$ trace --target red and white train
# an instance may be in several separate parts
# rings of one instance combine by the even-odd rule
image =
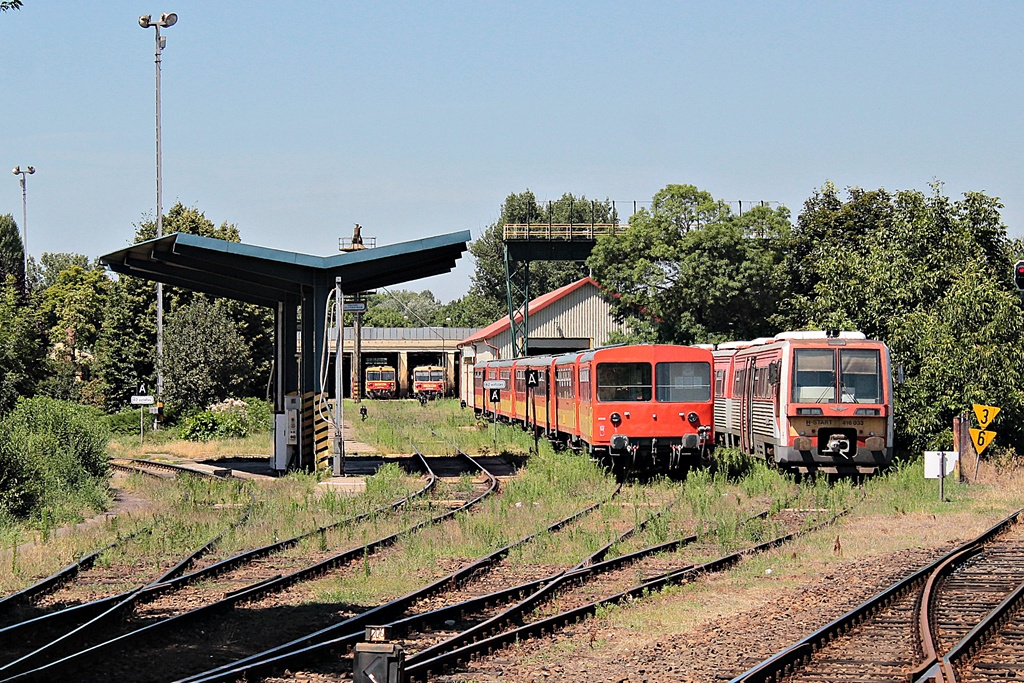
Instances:
[[[893,392],[890,354],[884,343],[866,339],[862,332],[784,332],[773,337],[718,345],[714,352],[715,434],[719,444],[739,447],[744,452],[795,471],[820,471],[853,474],[872,474],[891,462],[893,454]]]
[[[474,367],[473,408],[478,415],[518,424],[561,445],[582,449],[598,457],[609,457],[613,463],[622,466],[645,463],[660,469],[686,468],[710,456],[714,439],[714,406],[711,379],[713,359],[710,349],[667,345],[623,345],[557,355],[481,362]]]
[[[413,379],[412,392],[414,396],[432,399],[445,396],[447,393],[445,377],[445,368],[440,366],[418,366],[413,369]]]

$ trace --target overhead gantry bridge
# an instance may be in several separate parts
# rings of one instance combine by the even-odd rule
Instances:
[[[530,262],[535,261],[586,261],[600,236],[623,233],[629,225],[617,223],[560,223],[540,223],[506,224],[503,228],[503,238],[509,319],[511,323],[513,357],[528,356],[530,284]]]

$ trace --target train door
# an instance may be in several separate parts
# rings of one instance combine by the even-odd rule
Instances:
[[[756,357],[750,356],[742,360],[742,377],[741,394],[739,398],[740,436],[740,446],[742,451],[746,453],[753,453],[753,436],[752,432],[753,404],[753,386],[755,375]]]

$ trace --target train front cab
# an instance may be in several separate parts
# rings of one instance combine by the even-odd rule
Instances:
[[[775,453],[776,462],[784,466],[850,474],[868,474],[888,465],[892,459],[893,430],[891,361],[887,347],[881,342],[866,339],[860,332],[842,332],[837,338],[813,339],[798,336],[784,337],[787,352],[782,356],[780,393],[782,432],[788,436]]]
[[[397,394],[397,375],[394,367],[390,366],[368,366],[365,371],[364,391],[366,396],[370,398],[394,398]]]
[[[413,369],[413,394],[417,396],[424,396],[430,399],[438,398],[446,395],[446,386],[445,371],[443,367],[439,366],[418,366]]]
[[[690,347],[663,345],[641,345],[599,349],[579,357],[578,364],[580,396],[578,414],[580,439],[590,445],[592,451],[607,453],[615,460],[622,459],[627,463],[642,462],[670,468],[690,466],[709,456],[713,447],[714,409],[711,380],[712,356],[709,350]]]

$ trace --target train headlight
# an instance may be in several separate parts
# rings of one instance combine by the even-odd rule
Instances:
[[[699,423],[699,415],[695,412],[689,412],[687,418],[691,424],[696,425]]]
[[[622,420],[621,416],[617,412],[613,412],[610,416],[610,420],[616,427],[621,424]]]

